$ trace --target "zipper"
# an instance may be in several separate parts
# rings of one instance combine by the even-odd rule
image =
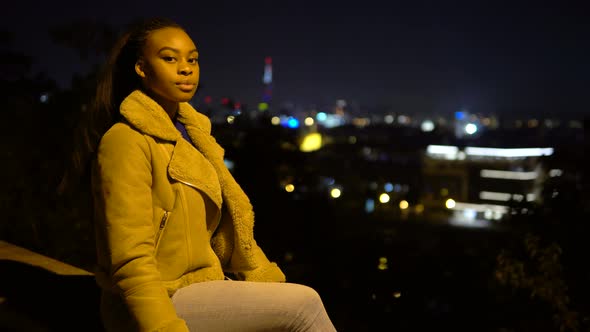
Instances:
[[[156,235],[155,246],[155,250],[156,252],[159,246],[160,240],[160,239],[167,222],[169,216],[169,212],[167,211],[166,210],[161,220],[158,231]]]
[[[190,234],[188,224],[188,218],[184,218],[185,220],[185,226],[187,231],[184,233],[186,234],[187,252],[188,262],[192,262],[192,244],[190,238]],[[184,196],[184,192],[183,188],[179,188],[180,200],[181,198],[183,206],[186,206],[186,201]],[[198,189],[198,187],[191,183],[177,179],[171,176],[175,180],[188,186]],[[170,161],[171,155],[164,145],[158,144],[161,148],[166,156],[167,156]],[[158,234],[160,234],[163,229],[162,222]],[[165,221],[163,217],[163,222],[165,225]],[[167,211],[165,215],[166,218],[167,213]],[[157,244],[156,249],[157,251]]]
[[[188,186],[193,187],[195,189],[200,189],[197,186],[191,183],[181,180],[174,178],[171,176],[173,179]]]

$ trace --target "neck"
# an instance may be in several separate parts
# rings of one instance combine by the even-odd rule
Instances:
[[[163,106],[164,109],[172,121],[175,119],[178,111],[179,104],[178,103],[174,103],[176,104],[172,106],[174,107],[167,108]]]
[[[174,120],[177,114],[179,106],[179,103],[177,102],[166,100],[158,96],[150,91],[149,91],[145,93],[147,94],[163,108],[170,118],[172,120]]]
[[[172,121],[173,120],[174,120],[178,111],[179,106],[179,102],[174,102],[157,100],[155,101],[164,109]]]

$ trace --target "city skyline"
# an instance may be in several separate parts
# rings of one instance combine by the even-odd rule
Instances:
[[[473,112],[507,114],[518,112],[529,114],[588,114],[590,110],[584,92],[588,87],[589,64],[585,61],[590,52],[583,39],[590,30],[584,19],[582,3],[541,4],[537,2],[483,3],[422,1],[411,4],[370,1],[361,6],[327,1],[321,3],[303,2],[286,2],[278,6],[270,2],[226,2],[188,4],[179,2],[134,4],[108,2],[83,4],[66,1],[48,3],[17,3],[0,27],[15,36],[11,47],[33,58],[33,69],[44,72],[67,89],[73,75],[87,73],[100,58],[90,56],[86,61],[80,60],[75,51],[51,41],[48,32],[50,28],[74,22],[98,22],[120,29],[139,17],[162,15],[175,19],[189,31],[200,51],[201,85],[195,99],[211,96],[215,99],[228,97],[254,108],[263,97],[264,86],[262,81],[265,57],[273,58],[273,102],[275,106],[289,104],[304,107],[330,104],[341,99],[366,110],[387,107],[409,113],[447,113],[466,108]]]

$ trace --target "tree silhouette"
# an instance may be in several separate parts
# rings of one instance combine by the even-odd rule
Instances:
[[[118,34],[117,30],[110,25],[103,22],[80,20],[76,20],[53,27],[49,29],[49,34],[52,41],[59,45],[75,50],[78,54],[81,60],[87,60],[91,55],[98,56],[107,54],[116,41]]]

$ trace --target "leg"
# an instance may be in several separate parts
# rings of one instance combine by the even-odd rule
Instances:
[[[234,281],[212,281],[197,283],[180,289],[173,295],[172,300],[179,316],[185,320],[191,331],[308,331],[312,332],[317,331],[325,332],[336,331],[326,312],[319,294],[311,288],[303,285],[291,283],[277,283]]]

